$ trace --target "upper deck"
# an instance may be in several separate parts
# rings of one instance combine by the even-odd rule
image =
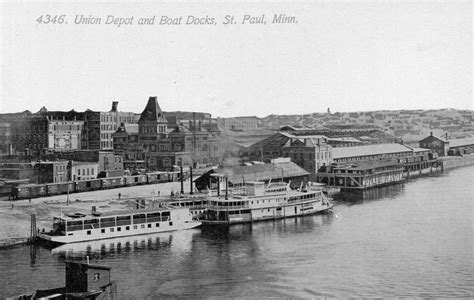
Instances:
[[[265,186],[263,182],[248,182],[243,190],[237,193],[231,193],[226,196],[225,195],[217,196],[211,196],[209,201],[208,208],[216,210],[224,210],[256,208],[263,208],[280,206],[284,205],[320,201],[323,196],[322,190],[313,190],[303,191],[291,190],[287,184],[278,183]]]
[[[53,223],[53,234],[58,235],[64,235],[69,232],[93,229],[123,226],[130,226],[149,223],[170,221],[174,219],[189,218],[191,221],[191,217],[187,208],[169,207],[163,208],[160,207],[156,208],[149,208],[130,210],[125,210],[114,212],[108,212],[99,216],[87,215],[79,217],[63,216],[54,218]]]

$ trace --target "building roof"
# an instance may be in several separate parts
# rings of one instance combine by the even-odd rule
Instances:
[[[233,119],[237,120],[248,119],[258,119],[258,117],[256,116],[238,116],[236,117],[220,118],[219,119],[225,120],[229,120]]]
[[[271,179],[289,178],[294,177],[309,176],[308,172],[292,162],[280,162],[282,163],[259,164],[248,166],[239,166],[219,168],[209,171],[211,172],[221,174],[227,177],[232,184],[241,183],[244,181],[267,181]]]
[[[96,162],[91,162],[77,161],[73,161],[72,164],[74,166],[89,165],[98,165],[98,164],[97,160]]]
[[[179,133],[177,132],[186,133],[191,133],[191,132],[186,126],[182,125],[176,125],[175,127],[171,128],[171,131],[169,132]]]
[[[441,141],[445,143],[448,143],[449,141],[443,138],[434,136],[431,133],[431,135],[419,141],[420,142],[422,142],[426,140],[432,139],[436,139]]]
[[[337,137],[333,138],[328,138],[328,142],[343,142],[348,143],[346,142],[355,143],[362,143],[361,141],[352,137]]]
[[[374,155],[405,152],[411,152],[413,149],[401,144],[392,143],[388,144],[380,144],[357,146],[351,147],[347,147],[333,148],[333,158],[336,159],[361,156]]]
[[[309,130],[314,129],[314,128],[306,126],[300,127],[298,127],[290,125],[285,125],[280,127],[280,131],[305,131]]]
[[[465,138],[449,140],[449,146],[450,148],[455,147],[459,147],[463,146],[472,145],[474,144],[474,137],[468,137],[470,138]]]
[[[117,129],[115,133],[124,133],[133,134],[137,134],[139,129],[138,124],[134,123],[126,123],[128,124],[121,123],[119,127]]]
[[[167,121],[157,101],[157,97],[150,97],[147,104],[140,117],[139,122],[148,121],[153,121],[158,122],[167,123]]]
[[[381,161],[375,160],[376,161],[370,160],[365,160],[367,161],[352,162],[354,163],[339,165],[335,168],[340,169],[346,169],[362,171],[380,168],[387,167],[401,167],[397,160],[385,160]]]
[[[196,126],[194,126],[194,130],[193,131],[193,127],[191,127],[181,124],[174,126],[170,132],[179,133],[179,132],[184,133],[190,134],[193,133],[200,134],[205,133],[209,133],[209,131],[205,128],[196,124]],[[191,126],[193,126],[192,123]]]
[[[431,150],[432,149],[422,148],[414,147],[416,148],[412,148],[414,153],[423,152],[430,152]]]
[[[283,132],[279,132],[271,136],[257,142],[248,147],[249,152],[250,151],[258,151],[264,148],[265,147],[273,147],[280,148],[284,146],[288,143],[289,139],[292,135]]]

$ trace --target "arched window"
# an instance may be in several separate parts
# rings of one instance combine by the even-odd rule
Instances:
[[[181,151],[181,144],[177,143],[174,145],[174,150],[177,151]]]
[[[163,161],[163,166],[164,168],[168,168],[171,167],[171,159],[169,158],[164,158]]]

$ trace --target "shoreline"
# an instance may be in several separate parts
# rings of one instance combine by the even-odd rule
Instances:
[[[26,199],[11,201],[0,201],[0,225],[2,229],[0,232],[0,249],[3,249],[25,244],[29,241],[31,226],[31,215],[36,213],[36,221],[37,229],[48,231],[52,228],[53,217],[62,214],[79,212],[89,214],[94,205],[99,212],[105,212],[129,209],[134,206],[134,200],[141,198],[154,199],[158,201],[161,199],[167,199],[171,192],[176,192],[180,190],[180,182],[168,182],[155,184],[94,191],[72,194],[69,195],[69,205],[67,202],[67,195],[58,195],[49,197]],[[190,188],[189,179],[184,182],[184,192],[188,193]],[[120,200],[118,195],[120,193]]]
[[[63,213],[77,212],[90,213],[92,206],[96,206],[97,209],[102,212],[113,211],[129,208],[133,199],[142,198],[150,198],[157,197],[159,191],[161,198],[167,197],[171,192],[180,190],[180,182],[170,182],[148,185],[136,186],[71,194],[68,206],[66,202],[67,195],[61,195],[39,198],[28,200],[27,199],[11,201],[7,200],[0,201],[0,225],[4,229],[0,234],[0,250],[24,245],[28,243],[30,234],[31,214],[36,214],[37,228],[41,230],[45,229],[47,231],[51,229],[53,216]],[[462,157],[447,157],[442,159],[443,165],[443,172],[449,170],[474,165],[474,154],[470,154]],[[184,182],[184,190],[186,194],[190,188],[189,179]],[[430,174],[417,174],[413,179],[423,177]],[[119,201],[118,197],[119,192],[122,196]]]
[[[470,153],[472,154],[467,154],[463,156],[451,156],[441,157],[440,159],[442,162],[443,168],[444,170],[456,168],[466,166],[474,165],[474,153]]]

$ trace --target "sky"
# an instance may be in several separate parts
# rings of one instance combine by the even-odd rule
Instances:
[[[119,101],[119,110],[142,112],[149,96],[157,96],[161,108],[166,111],[199,111],[211,113],[214,117],[255,116],[263,117],[272,114],[301,114],[326,111],[328,107],[334,112],[381,110],[456,108],[473,110],[472,41],[472,1],[307,1],[274,3],[266,1],[225,2],[197,1],[189,2],[99,2],[87,1],[63,4],[56,1],[38,2],[3,1],[1,5],[1,81],[0,113],[29,110],[36,113],[43,105],[49,110],[110,110],[112,101]],[[74,24],[80,15],[102,19],[100,24]],[[132,25],[105,24],[110,15],[115,19],[133,17]],[[291,23],[272,23],[274,15],[295,16]],[[63,24],[46,23],[48,16],[65,15]],[[158,25],[164,16],[172,20],[181,17],[179,25]],[[189,16],[212,24],[186,25]],[[138,25],[139,19],[154,17],[154,25]],[[263,16],[266,24],[250,24],[251,19]],[[234,16],[234,24],[224,24],[226,16]],[[245,15],[253,17],[242,25]]]

